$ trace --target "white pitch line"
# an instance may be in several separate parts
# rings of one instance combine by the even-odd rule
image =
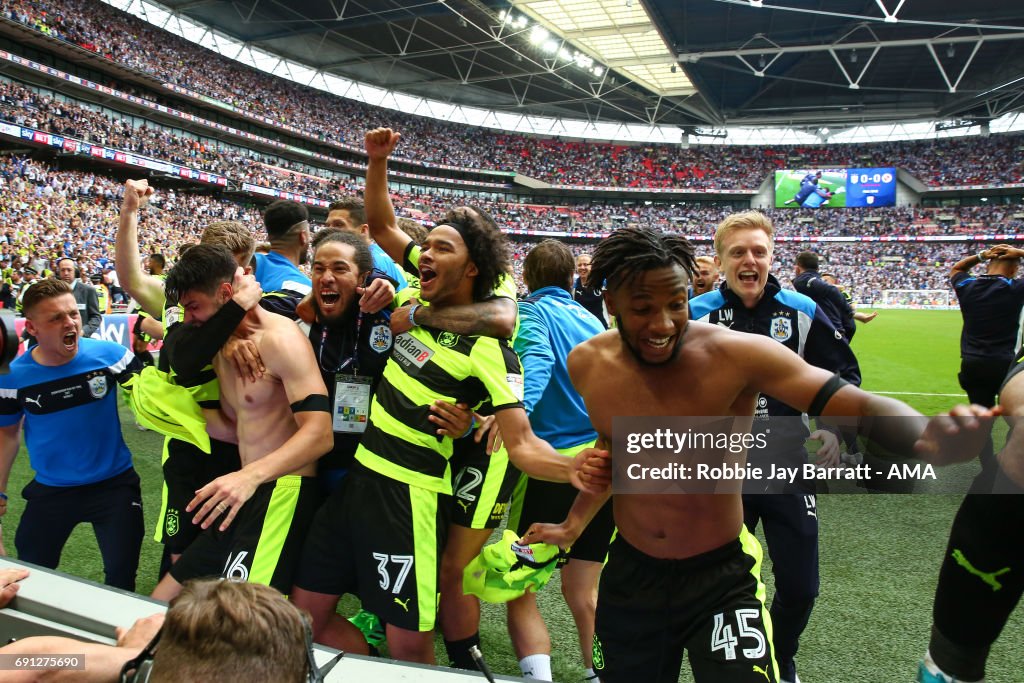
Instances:
[[[943,393],[909,392],[899,392],[887,391],[867,390],[871,393],[889,395],[900,395],[923,396],[954,397],[964,398],[967,394]]]

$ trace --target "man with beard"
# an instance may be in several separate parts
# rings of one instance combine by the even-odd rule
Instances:
[[[308,249],[311,239],[308,210],[300,203],[288,200],[278,200],[269,205],[264,214],[264,221],[270,244],[270,251],[266,254],[257,253],[254,258],[254,275],[265,292],[284,290],[306,296],[311,290],[311,280],[297,267],[308,262]]]
[[[749,430],[760,393],[768,393],[812,415],[863,416],[903,416],[890,422],[882,440],[895,452],[910,453],[925,427],[925,419],[902,402],[869,394],[808,363],[773,340],[689,320],[686,292],[694,269],[692,246],[685,238],[644,229],[615,230],[595,251],[591,277],[607,281],[606,304],[618,327],[577,346],[569,356],[569,375],[584,401],[600,444],[611,444],[613,416],[732,416],[741,429]],[[697,683],[774,683],[779,680],[760,575],[762,553],[756,538],[743,526],[743,504],[738,487],[719,493],[654,494],[619,488],[613,502],[617,533],[599,585],[593,665],[603,683],[626,681],[675,682],[686,651]],[[581,493],[563,524],[534,524],[523,540],[571,546],[611,493],[595,494]],[[968,424],[953,424],[947,419],[927,426],[944,437],[919,452],[939,465],[961,455],[963,442],[954,431],[959,427],[973,438],[982,421],[968,418]],[[627,471],[627,451],[615,451],[616,471]],[[974,407],[953,409],[957,415],[989,415]]]
[[[158,363],[159,370],[170,373],[173,383],[186,387],[203,407],[216,408],[221,389],[211,363],[224,341],[235,329],[247,312],[258,304],[262,291],[246,267],[252,260],[255,243],[248,227],[234,221],[220,221],[209,224],[204,228],[200,243],[224,246],[231,251],[239,267],[233,283],[234,298],[206,321],[201,332],[183,323],[180,307],[166,299],[163,279],[144,273],[139,259],[138,226],[141,214],[155,192],[146,180],[128,180],[125,185],[116,238],[117,268],[126,289],[144,311],[160,322],[164,340]],[[198,535],[198,527],[185,521],[185,508],[197,489],[221,475],[238,470],[240,463],[237,445],[211,438],[211,453],[205,454],[194,445],[178,439],[166,437],[161,457],[164,480],[161,507],[154,539],[165,546],[160,576]],[[224,332],[219,342],[214,342],[218,328]]]
[[[367,277],[374,271],[372,255],[364,239],[356,233],[337,228],[328,228],[317,233],[313,240],[312,296],[315,318],[308,335],[318,361],[333,410],[334,448],[320,459],[318,475],[332,496],[340,496],[339,484],[352,465],[357,446],[366,429],[370,403],[392,350],[393,340],[389,325],[390,311],[368,312],[361,310],[359,296]],[[310,612],[319,641],[352,652],[367,653],[367,643],[357,627],[336,614],[338,595],[304,589],[300,586],[320,586],[324,573],[333,574],[333,567],[323,565],[313,556],[301,566],[291,598],[296,605]],[[466,433],[472,422],[472,414],[465,405],[456,406],[437,400],[428,419],[438,425],[438,434],[458,438]],[[335,520],[323,515],[309,531],[315,544],[319,535],[330,536]],[[262,305],[269,307],[275,299],[267,297]]]

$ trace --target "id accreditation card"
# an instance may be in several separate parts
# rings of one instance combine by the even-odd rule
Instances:
[[[336,386],[333,417],[333,431],[343,433],[362,433],[366,431],[370,406],[371,382],[369,378],[350,374],[337,374],[336,379]]]

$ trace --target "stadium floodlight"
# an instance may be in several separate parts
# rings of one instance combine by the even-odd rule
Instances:
[[[531,30],[529,36],[530,42],[534,45],[540,45],[550,38],[549,32],[541,26],[535,25]]]
[[[548,39],[543,43],[542,47],[543,51],[548,53],[553,54],[557,53],[559,47],[557,41],[552,39]]]
[[[521,29],[526,28],[528,21],[525,15],[521,15],[516,18],[515,22],[515,26]]]
[[[565,61],[572,61],[572,55],[568,49],[563,46],[559,49],[557,54],[559,58]]]
[[[600,77],[604,74],[604,69],[605,68],[600,65],[598,65],[593,68],[593,72],[595,76]]]

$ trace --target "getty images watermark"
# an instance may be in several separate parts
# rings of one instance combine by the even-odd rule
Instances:
[[[970,489],[979,471],[975,453],[970,463],[942,469],[916,459],[909,447],[900,452],[885,449],[900,441],[892,436],[910,433],[921,423],[910,424],[905,417],[874,418],[868,427],[857,418],[836,418],[817,424],[798,417],[615,417],[612,436],[613,492],[618,494],[721,493],[853,493],[873,491],[891,492],[964,493]]]

